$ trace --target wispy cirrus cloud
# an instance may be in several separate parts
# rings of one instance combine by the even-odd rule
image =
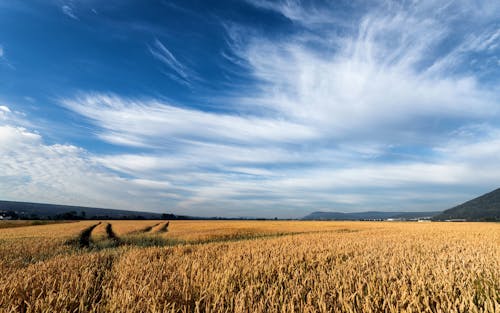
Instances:
[[[78,16],[75,13],[74,5],[73,1],[68,1],[61,5],[61,10],[63,14],[75,20],[79,20]]]
[[[256,103],[278,111],[296,121],[320,125],[325,132],[351,138],[356,135],[372,137],[378,133],[393,139],[396,132],[410,134],[416,138],[421,136],[442,135],[441,131],[448,132],[454,123],[462,123],[464,119],[472,122],[498,115],[498,85],[484,87],[480,81],[481,73],[467,67],[472,54],[479,46],[471,43],[471,38],[496,38],[490,27],[496,22],[491,14],[467,34],[457,33],[454,28],[455,22],[464,20],[472,24],[480,13],[472,9],[469,14],[465,3],[449,6],[424,2],[408,5],[391,2],[381,8],[374,8],[351,23],[351,29],[342,35],[336,34],[337,28],[323,25],[314,26],[314,33],[302,32],[280,41],[257,36],[235,41],[231,47],[234,54],[246,61],[253,74],[261,83],[262,91],[255,95]],[[289,17],[289,7],[301,7],[298,1],[275,2],[271,7]],[[245,28],[228,28],[228,32],[237,32],[230,38],[243,38],[238,32],[245,32]],[[429,129],[429,120],[440,119],[440,129]],[[307,25],[307,18],[295,14],[291,19]],[[332,19],[341,18],[335,11],[329,11]],[[458,43],[445,45],[453,37]],[[263,6],[259,0],[255,5]]]
[[[166,75],[175,80],[183,84],[189,85],[193,79],[197,79],[197,75],[190,69],[188,68],[180,62],[178,60],[174,55],[160,40],[156,38],[151,46],[148,46],[148,50],[153,56],[167,66],[169,70],[174,73],[166,72]]]
[[[9,61],[6,55],[4,47],[1,44],[0,47],[0,66],[1,64],[5,65],[11,69],[15,69],[15,68]]]
[[[184,142],[173,147],[127,154],[94,154],[72,145],[46,144],[40,134],[13,124],[12,119],[7,119],[6,124],[0,127],[0,164],[5,170],[0,177],[2,194],[12,199],[106,206],[121,208],[160,210],[167,205],[169,211],[186,214],[219,215],[300,216],[313,208],[356,210],[361,208],[396,209],[394,205],[404,203],[404,209],[434,209],[440,205],[448,205],[468,196],[470,186],[494,187],[500,172],[495,160],[499,152],[500,129],[480,125],[461,129],[453,138],[434,148],[434,156],[423,160],[404,160],[397,162],[381,162],[375,159],[360,157],[359,149],[288,150],[283,145],[250,148],[246,146],[210,144],[199,142]],[[456,189],[447,190],[451,186],[468,189],[467,193],[457,194]],[[478,141],[477,134],[481,134],[482,140]]]
[[[360,210],[373,209],[398,210],[440,210],[493,188],[498,185],[500,148],[499,84],[491,69],[498,55],[498,5],[489,1],[437,3],[432,1],[371,3],[361,6],[355,1],[345,9],[329,4],[312,6],[299,1],[250,1],[257,9],[276,12],[292,23],[293,30],[279,36],[269,34],[251,26],[224,21],[229,45],[220,54],[250,82],[246,87],[229,90],[219,97],[229,104],[223,112],[206,109],[203,97],[199,106],[175,104],[145,96],[132,97],[109,92],[84,92],[60,99],[60,104],[92,125],[92,134],[103,143],[120,149],[92,153],[70,145],[55,146],[46,144],[37,132],[10,126],[1,137],[28,145],[10,152],[1,162],[28,177],[38,177],[38,185],[20,181],[18,185],[28,184],[33,195],[37,185],[53,191],[60,188],[70,195],[72,190],[81,190],[89,199],[94,197],[103,203],[138,205],[137,197],[148,195],[148,209],[165,202],[176,213],[203,215],[301,216],[314,209]],[[168,76],[188,85],[201,78],[183,62],[182,56],[157,39],[147,48],[162,63]],[[75,168],[71,176],[84,178],[53,181],[26,161],[28,154],[41,156],[35,161],[43,167],[55,161]],[[99,196],[92,186],[92,181],[107,194]],[[60,168],[49,176],[65,177]]]
[[[123,98],[111,94],[88,94],[72,99],[65,99],[61,102],[68,108],[88,118],[93,122],[99,125],[103,130],[100,134],[101,138],[110,142],[134,146],[148,146],[158,148],[166,143],[181,140],[194,140],[208,142],[232,142],[238,144],[263,144],[267,142],[289,142],[318,136],[315,129],[278,118],[253,116],[233,114],[223,114],[179,107],[152,99],[138,100]]]
[[[455,36],[453,25],[456,21],[469,19],[464,5],[448,6],[427,2],[408,6],[397,4],[376,8],[358,16],[340,35],[332,22],[346,18],[333,11],[322,11],[321,20],[310,23],[307,12],[316,8],[304,7],[298,2],[279,2],[269,5],[258,1],[257,6],[278,11],[309,31],[294,33],[282,40],[267,38],[265,34],[225,24],[230,39],[228,57],[236,60],[254,78],[258,88],[227,99],[245,110],[246,114],[212,112],[176,106],[151,99],[133,99],[107,94],[89,94],[62,101],[66,107],[86,117],[99,128],[98,136],[107,142],[127,146],[142,146],[151,150],[136,154],[97,156],[97,162],[119,173],[153,179],[161,178],[190,190],[190,195],[179,202],[179,208],[189,210],[203,206],[215,209],[226,206],[251,207],[288,206],[292,208],[334,206],[392,208],[390,199],[399,198],[407,207],[417,208],[422,202],[412,203],[416,192],[429,198],[438,197],[428,186],[442,190],[474,185],[494,187],[496,172],[495,149],[484,148],[496,144],[499,115],[497,85],[480,83],[481,73],[472,71],[466,66],[471,53],[480,50],[495,49],[496,34],[486,21],[468,34],[459,37],[454,45],[443,48],[443,43]],[[186,77],[186,69],[158,40],[155,44],[155,55],[180,77]],[[476,133],[473,139],[458,135],[457,130],[484,124],[490,125],[487,138]],[[451,153],[457,143],[477,151],[479,160],[467,153]],[[483,162],[480,174],[475,169],[474,162]],[[366,195],[385,194],[386,198]],[[456,197],[456,191],[450,191],[450,197]],[[475,19],[479,12],[470,13]],[[479,42],[471,38],[485,38]]]

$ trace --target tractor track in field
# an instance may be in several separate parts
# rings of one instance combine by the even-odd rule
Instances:
[[[112,241],[114,246],[119,246],[123,243],[121,239],[117,236],[113,230],[113,225],[112,227],[111,223],[107,223],[106,226],[106,234],[108,237],[107,239]]]
[[[354,229],[340,229],[320,231],[285,232],[262,234],[241,234],[234,236],[216,238],[205,240],[186,241],[181,239],[168,239],[146,236],[151,240],[146,240],[140,237],[126,236],[122,239],[115,234],[111,223],[105,222],[106,239],[94,243],[91,239],[92,231],[104,222],[99,222],[84,229],[76,240],[70,241],[74,244],[78,244],[79,248],[93,248],[100,249],[114,247],[118,247],[123,245],[146,246],[166,246],[189,245],[202,245],[211,243],[230,242],[234,242],[248,240],[266,239],[285,236],[290,236],[302,234],[325,233],[346,233],[357,232],[360,230]],[[153,235],[168,232],[169,221],[158,223],[130,233],[128,234],[149,234]]]
[[[81,232],[78,238],[78,244],[80,248],[86,248],[90,246],[90,239],[92,231],[99,225],[102,223],[100,222],[97,223],[88,227]]]
[[[147,233],[151,232],[153,228],[154,228],[161,224],[162,223],[158,223],[151,225],[144,228],[140,229],[136,231],[131,232],[131,234],[146,233]]]
[[[168,232],[169,222],[167,222],[162,225],[161,226],[157,231],[159,233],[163,233]]]
[[[107,223],[105,230],[107,235],[108,239],[115,241],[117,243],[121,242],[120,241],[120,240],[116,234],[114,232],[112,228],[112,224],[111,223]]]
[[[90,248],[92,243],[91,237],[93,232],[96,227],[102,224],[102,221],[92,225],[82,230],[77,239],[70,241],[70,243],[77,244],[79,248]],[[113,241],[115,245],[119,245],[121,242],[120,238],[116,234],[113,230],[111,223],[106,223],[105,228],[107,239]]]

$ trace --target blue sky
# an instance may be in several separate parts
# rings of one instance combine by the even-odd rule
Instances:
[[[0,199],[30,201],[164,212],[203,216],[232,216],[299,217],[316,210],[349,212],[369,210],[420,211],[445,209],[500,186],[500,5],[493,1],[206,1],[112,1],[74,0],[16,1],[0,0]]]

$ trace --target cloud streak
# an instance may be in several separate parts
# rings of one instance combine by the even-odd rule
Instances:
[[[236,143],[263,144],[267,142],[289,142],[318,136],[312,128],[277,118],[261,118],[254,116],[246,116],[235,114],[220,114],[193,109],[183,108],[154,100],[139,100],[129,99],[107,94],[88,94],[74,99],[63,99],[62,103],[68,108],[88,118],[104,130],[99,137],[110,142],[134,146],[148,146],[158,148],[170,142],[183,140],[223,142],[227,141]]]
[[[12,198],[47,196],[67,203],[82,198],[84,203],[111,206],[157,209],[166,206],[175,213],[199,215],[240,215],[298,217],[316,209],[352,210],[439,210],[498,186],[500,145],[499,87],[498,76],[491,78],[491,64],[498,64],[499,31],[495,21],[499,8],[489,2],[480,2],[472,8],[467,2],[439,3],[428,1],[401,3],[389,1],[359,10],[359,3],[353,2],[348,15],[340,8],[304,5],[301,1],[248,1],[258,9],[277,13],[291,22],[294,31],[281,36],[264,33],[246,26],[224,22],[228,43],[222,57],[251,79],[249,86],[219,96],[227,105],[224,111],[207,110],[206,98],[199,99],[199,105],[178,104],[143,96],[131,97],[109,92],[85,91],[58,99],[60,104],[92,126],[92,135],[112,149],[92,153],[73,145],[48,145],[40,133],[18,126],[9,112],[0,110],[0,117],[7,121],[0,132],[1,166],[8,169],[2,181],[16,180],[15,187],[1,190]],[[148,48],[152,56],[162,62],[170,78],[189,85],[201,78],[157,38]],[[459,27],[464,23],[468,30]]]
[[[79,18],[75,15],[73,7],[69,4],[66,4],[61,6],[61,9],[63,13],[64,14],[72,19],[77,20],[79,20]]]
[[[148,49],[151,54],[165,65],[173,72],[173,74],[167,73],[167,77],[168,76],[177,81],[183,84],[190,85],[193,79],[196,76],[193,71],[184,66],[174,55],[161,41],[156,38],[153,43],[152,46],[148,46]]]

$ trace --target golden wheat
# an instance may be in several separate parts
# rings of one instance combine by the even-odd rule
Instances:
[[[90,222],[0,229],[0,259],[4,275],[0,278],[0,312],[287,312],[500,312],[500,225],[492,223],[398,223],[376,222],[171,221],[167,233],[155,233],[153,229],[140,235],[142,239],[155,238],[154,247],[142,247],[135,231],[154,226],[165,221],[140,221],[134,226],[132,221],[107,221],[101,224],[110,223],[121,241],[118,245],[83,248],[71,244],[71,240],[96,222]],[[35,261],[13,263],[8,250],[17,248]],[[44,250],[38,243],[51,239],[55,242]]]
[[[140,221],[134,220],[126,221],[106,221],[112,224],[114,232],[119,236],[125,235],[131,233],[137,232],[141,232],[147,228],[158,225],[159,223],[166,222],[158,220],[156,221],[148,220]]]

